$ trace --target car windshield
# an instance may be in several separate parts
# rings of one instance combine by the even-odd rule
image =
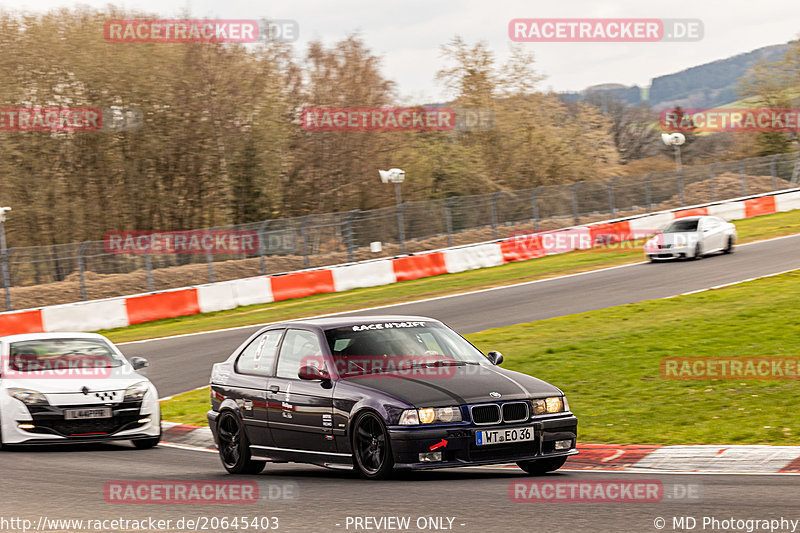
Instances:
[[[696,232],[697,230],[699,221],[697,219],[693,220],[679,220],[674,222],[664,230],[664,233]]]
[[[14,371],[21,372],[36,372],[53,370],[83,368],[112,368],[121,366],[126,362],[102,339],[39,339],[11,343],[9,349],[9,368]]]
[[[405,321],[387,321],[360,324],[327,330],[325,334],[339,374],[382,372],[418,366],[443,365],[477,365],[487,361],[483,354],[459,335],[443,325],[429,322]]]

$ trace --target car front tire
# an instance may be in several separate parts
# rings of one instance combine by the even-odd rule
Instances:
[[[233,412],[225,411],[220,415],[217,426],[218,445],[220,458],[225,469],[232,474],[259,474],[264,468],[267,461],[257,461],[252,459],[249,447],[249,442],[244,427],[239,418]]]
[[[559,469],[566,463],[567,456],[551,458],[517,462],[517,466],[530,475],[542,475]]]
[[[362,478],[373,480],[386,479],[391,475],[394,464],[389,436],[384,422],[379,415],[370,410],[359,415],[353,424],[352,446],[354,459],[354,466]]]
[[[730,235],[727,240],[727,244],[724,250],[723,249],[723,253],[728,254],[732,253],[733,252],[734,242],[734,238]]]
[[[696,260],[702,258],[702,248],[700,244],[701,243],[697,243],[695,247],[694,254],[692,258],[694,260]]]

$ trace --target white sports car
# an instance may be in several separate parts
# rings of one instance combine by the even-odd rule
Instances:
[[[0,446],[123,440],[130,440],[139,449],[155,447],[160,439],[160,411],[157,392],[152,383],[136,371],[149,365],[144,358],[135,357],[129,362],[114,344],[101,335],[88,333],[37,333],[0,337]]]
[[[644,246],[644,254],[651,262],[662,259],[683,258],[697,259],[707,254],[718,252],[731,253],[737,238],[737,232],[734,224],[715,216],[704,216],[685,217],[675,220],[664,230],[647,241]]]

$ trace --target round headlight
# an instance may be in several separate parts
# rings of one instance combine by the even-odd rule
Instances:
[[[434,422],[436,418],[436,413],[435,409],[431,408],[418,409],[419,416],[419,420],[421,424],[429,424]]]
[[[452,422],[455,418],[455,410],[451,407],[446,407],[438,409],[438,420],[441,422]]]

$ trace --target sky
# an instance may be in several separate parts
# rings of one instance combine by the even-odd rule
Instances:
[[[574,91],[602,83],[647,86],[652,78],[769,45],[784,43],[800,37],[800,5],[797,0],[672,0],[663,2],[622,0],[383,0],[224,0],[82,0],[79,5],[102,8],[111,3],[123,8],[139,10],[165,18],[177,18],[188,12],[192,18],[259,19],[291,19],[299,23],[300,37],[295,45],[299,54],[311,39],[331,44],[354,32],[360,33],[371,51],[382,58],[382,73],[396,83],[402,104],[418,104],[446,100],[450,95],[435,80],[435,72],[444,65],[439,48],[458,34],[468,42],[485,41],[501,63],[508,57],[511,41],[508,35],[508,22],[516,18],[667,18],[700,19],[704,27],[704,38],[697,42],[612,43],[525,43],[524,47],[535,54],[537,70],[546,77],[539,87],[544,90]],[[30,12],[77,6],[77,2],[62,0],[0,0],[0,9]]]

